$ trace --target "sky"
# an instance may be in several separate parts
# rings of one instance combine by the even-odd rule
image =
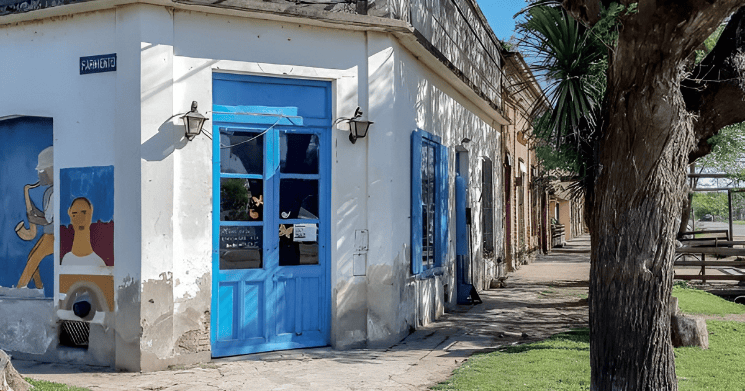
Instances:
[[[526,0],[477,0],[478,4],[496,35],[501,40],[508,40],[514,32],[515,26],[515,21],[512,17],[527,5]]]

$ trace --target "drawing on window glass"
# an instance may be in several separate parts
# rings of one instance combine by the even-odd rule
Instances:
[[[318,219],[319,214],[318,207],[318,180],[286,179],[280,180],[280,217],[284,219]]]
[[[221,221],[260,221],[263,217],[263,184],[261,180],[255,179],[231,178],[221,178],[220,199]]]
[[[53,254],[54,250],[53,201],[53,147],[49,147],[39,152],[37,169],[39,181],[24,186],[24,195],[29,228],[25,227],[24,221],[19,221],[15,227],[15,231],[19,238],[25,241],[32,241],[37,235],[37,226],[43,226],[43,233],[30,252],[28,256],[26,265],[20,277],[17,287],[21,288],[27,286],[32,278],[37,289],[43,288],[43,284],[39,272],[39,263],[47,256]],[[30,197],[29,190],[37,188],[42,186],[49,186],[44,190],[42,210],[37,207]]]
[[[318,255],[318,224],[281,224],[279,227],[279,266],[286,266],[309,265],[318,264],[319,260]]]

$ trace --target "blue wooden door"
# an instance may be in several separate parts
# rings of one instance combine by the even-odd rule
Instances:
[[[217,357],[267,351],[322,346],[329,344],[330,318],[330,275],[329,253],[330,225],[330,152],[331,104],[329,82],[273,78],[215,73],[213,77],[213,274],[211,328],[212,356]]]

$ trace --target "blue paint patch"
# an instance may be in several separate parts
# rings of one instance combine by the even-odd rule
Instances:
[[[265,125],[303,126],[303,118],[298,116],[298,109],[295,107],[278,107],[256,106],[235,106],[213,105],[213,122],[222,122],[248,124]]]
[[[92,222],[109,222],[113,220],[114,206],[114,166],[97,166],[95,167],[69,168],[60,170],[60,226],[66,226],[70,224],[70,218],[67,211],[73,200],[79,197],[86,197],[93,206]]]
[[[26,265],[29,254],[45,229],[39,225],[37,235],[31,240],[22,240],[16,233],[14,228],[21,221],[28,228],[24,191],[24,186],[39,181],[38,173],[36,169],[39,153],[53,144],[53,134],[52,119],[35,117],[20,117],[0,122],[0,135],[4,141],[0,145],[0,286],[7,287],[16,286]],[[52,297],[54,285],[53,256],[44,257],[39,265],[38,270],[43,283],[45,296]],[[30,198],[38,208],[43,209],[43,195],[47,187],[41,186],[29,191]],[[32,279],[28,287],[36,287]]]

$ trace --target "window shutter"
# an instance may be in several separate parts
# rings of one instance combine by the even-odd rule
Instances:
[[[438,153],[436,181],[438,199],[436,200],[438,216],[437,221],[439,225],[436,229],[437,236],[436,241],[437,244],[435,266],[440,266],[444,264],[447,258],[449,243],[448,236],[449,208],[448,210],[449,188],[448,157],[448,148],[442,145],[438,145]]]
[[[416,130],[411,134],[411,217],[410,221],[411,233],[411,269],[413,274],[419,274],[422,270],[422,234],[423,230],[422,223],[422,183],[421,170],[422,158],[421,154],[422,146],[422,131]]]

